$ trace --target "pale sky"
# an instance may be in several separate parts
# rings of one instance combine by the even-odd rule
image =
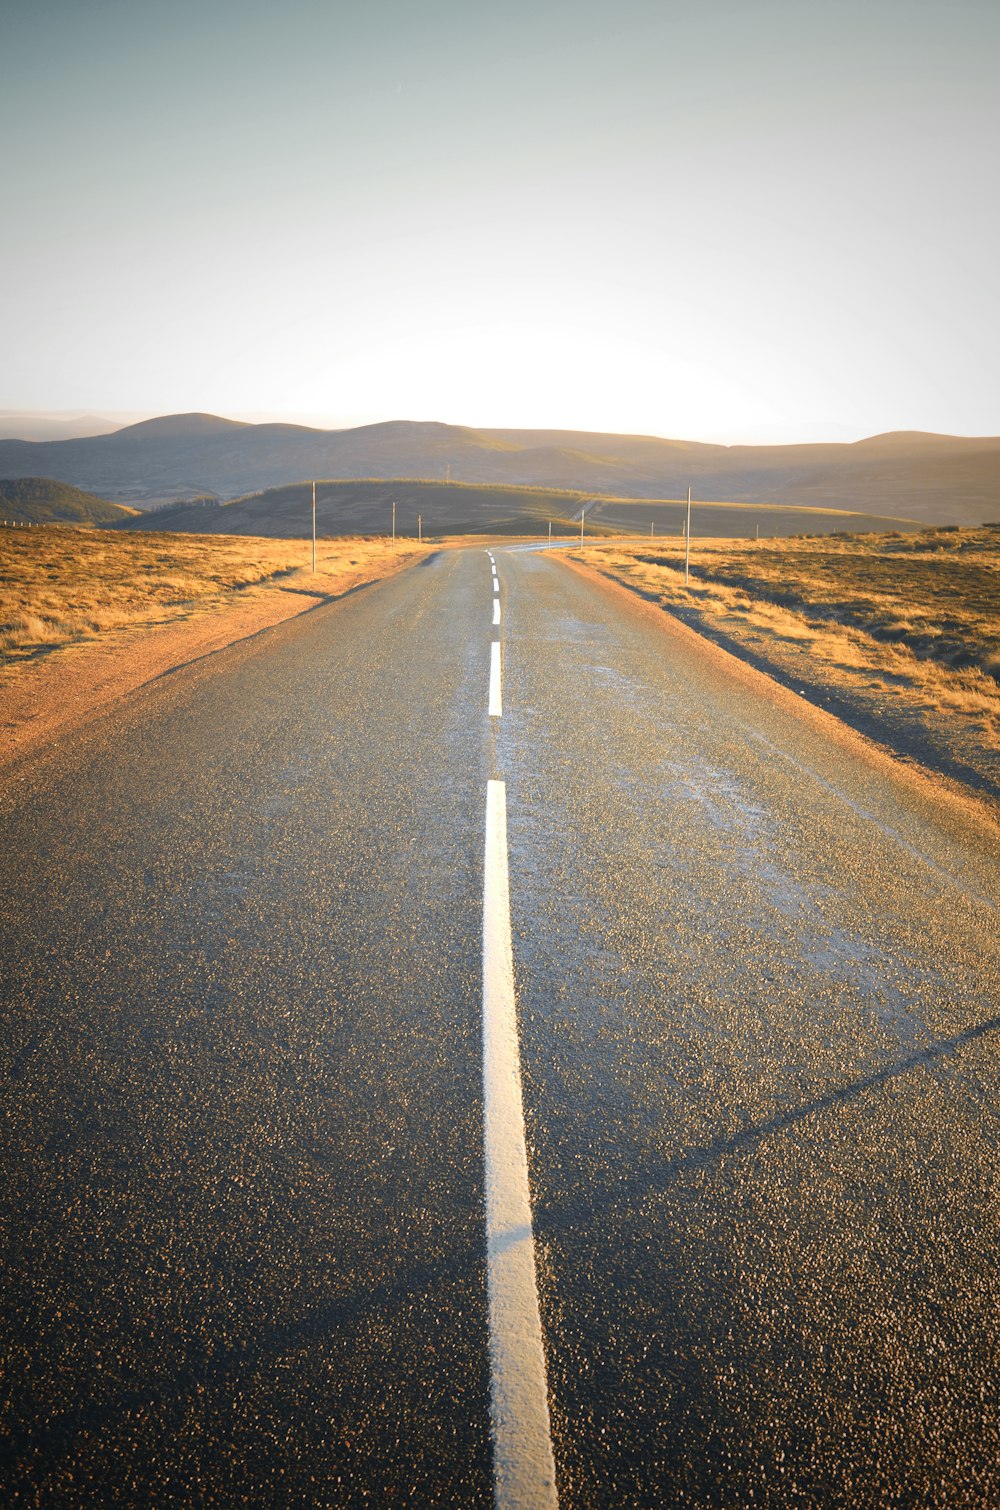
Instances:
[[[634,432],[725,441],[847,438],[895,428],[1000,434],[1000,7],[995,0],[740,0],[615,0],[463,0],[284,0],[8,0],[0,15],[0,263],[0,408],[274,416],[341,425],[393,418]]]

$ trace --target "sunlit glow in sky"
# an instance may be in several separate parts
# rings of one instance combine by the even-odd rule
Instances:
[[[318,0],[171,0],[11,0],[0,17],[2,408],[304,417],[340,425],[392,418],[636,432],[722,441],[851,438],[893,428],[991,435],[1000,431],[1000,213],[996,169],[1000,146],[1000,7],[992,0],[755,0],[508,1]]]

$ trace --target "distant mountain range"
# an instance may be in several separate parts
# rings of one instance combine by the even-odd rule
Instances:
[[[0,438],[39,441],[61,440],[114,432],[137,419],[135,415],[120,416],[116,419],[92,414],[0,410]]]
[[[899,431],[849,444],[732,447],[649,437],[566,431],[476,429],[439,423],[394,421],[335,432],[285,424],[248,424],[201,413],[151,419],[107,434],[57,441],[0,440],[0,478],[47,476],[136,507],[212,495],[222,500],[315,477],[447,480],[492,484],[521,484],[643,499],[681,497],[690,484],[697,499],[839,508],[933,523],[976,523],[1000,518],[1000,437],[967,438]]]

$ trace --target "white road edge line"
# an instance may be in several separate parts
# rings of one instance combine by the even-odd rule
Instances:
[[[485,1192],[491,1375],[491,1415],[494,1467],[494,1497],[497,1510],[534,1510],[558,1505],[547,1395],[546,1368],[537,1290],[522,1099],[511,936],[505,782],[490,779],[487,786],[483,918],[483,1049]]]
[[[498,598],[493,600],[493,626],[496,626],[500,624],[500,603]]]
[[[501,647],[499,642],[495,641],[491,645],[491,657],[489,683],[489,701],[488,712],[490,717],[502,717],[501,654]]]

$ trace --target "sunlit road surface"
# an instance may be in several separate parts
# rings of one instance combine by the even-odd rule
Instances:
[[[166,678],[15,774],[0,798],[4,1311],[0,1499],[13,1505],[513,1504],[781,1506],[994,1506],[1000,1499],[998,1186],[1000,1107],[996,853],[985,831],[866,763],[546,555],[496,548],[497,593],[484,551],[446,552],[422,567]],[[484,1128],[484,997],[511,1006],[517,1030]],[[488,854],[487,791],[507,837]],[[541,1347],[515,1330],[535,1307]],[[502,1372],[521,1348],[530,1379]]]

